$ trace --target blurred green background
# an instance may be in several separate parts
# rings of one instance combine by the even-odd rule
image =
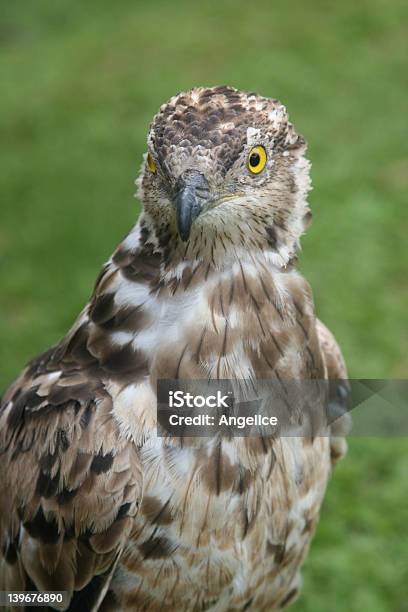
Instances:
[[[0,102],[0,386],[1,392],[29,358],[60,339],[86,301],[101,265],[138,216],[139,206],[132,196],[150,119],[159,106],[176,92],[197,85],[229,84],[280,99],[288,108],[296,127],[308,138],[314,188],[310,198],[315,220],[303,243],[301,268],[314,289],[318,314],[335,333],[343,349],[351,376],[361,378],[407,377],[408,365],[407,203],[408,173],[407,105],[408,4],[401,0],[346,0],[342,2],[232,1],[183,2],[89,1],[85,3],[48,0],[0,0],[0,64],[2,79]],[[408,610],[408,439],[351,439],[349,456],[337,469],[322,512],[322,519],[304,570],[304,590],[294,610],[312,612]]]

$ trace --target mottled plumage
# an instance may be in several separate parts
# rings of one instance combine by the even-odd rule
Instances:
[[[67,590],[70,597],[70,610],[269,610],[287,605],[298,594],[299,566],[307,552],[333,463],[345,453],[344,424],[337,420],[331,434],[317,437],[193,439],[158,438],[156,434],[156,383],[159,378],[270,379],[276,380],[346,378],[345,365],[333,336],[315,317],[311,288],[295,268],[299,239],[311,218],[305,199],[309,188],[309,165],[304,156],[306,144],[289,123],[285,109],[278,101],[224,87],[210,89],[198,88],[172,98],[154,118],[148,138],[149,158],[143,164],[137,188],[144,207],[138,222],[101,271],[91,299],[64,340],[32,362],[3,396],[0,414],[0,589]],[[254,145],[266,149],[266,167],[258,174],[250,173],[248,158]]]

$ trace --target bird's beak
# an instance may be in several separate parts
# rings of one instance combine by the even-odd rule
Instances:
[[[177,179],[175,202],[177,227],[181,238],[185,243],[189,238],[193,222],[198,217],[209,198],[209,186],[207,180],[203,174],[194,170],[187,170]]]

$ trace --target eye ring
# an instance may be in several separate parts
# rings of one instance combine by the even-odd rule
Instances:
[[[155,174],[156,172],[156,166],[154,161],[150,153],[148,153],[147,156],[147,164],[149,169],[152,174]]]
[[[265,149],[261,144],[256,146],[252,147],[249,153],[247,163],[248,168],[251,173],[256,174],[260,173],[264,168],[266,164],[267,158],[267,154]]]

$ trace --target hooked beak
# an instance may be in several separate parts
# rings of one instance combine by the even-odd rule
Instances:
[[[197,171],[193,170],[188,170],[178,177],[176,188],[176,195],[175,200],[177,225],[180,237],[185,243],[189,238],[192,225],[194,221],[202,211],[204,204],[209,200],[209,186],[207,180],[204,175]]]

